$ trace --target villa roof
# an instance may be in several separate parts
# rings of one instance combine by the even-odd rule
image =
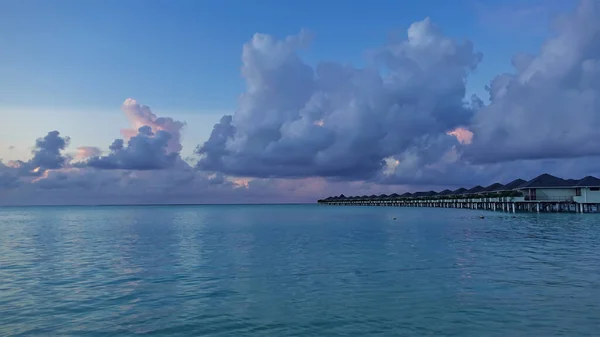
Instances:
[[[438,193],[438,195],[443,196],[452,194],[452,191],[448,189],[446,189]]]
[[[517,179],[505,185],[499,190],[497,191],[509,191],[518,188],[524,184],[528,182],[522,179]]]
[[[532,179],[526,183],[518,187],[519,189],[540,188],[565,187],[573,187],[573,182],[572,182],[546,173]]]
[[[451,194],[455,195],[459,195],[463,194],[468,191],[466,188],[460,188],[451,192],[453,193]]]
[[[506,185],[504,185],[500,183],[494,183],[484,188],[483,192],[492,192],[500,190]]]
[[[411,196],[416,197],[426,197],[433,196],[437,194],[435,191],[428,191],[424,192],[416,192]]]
[[[478,185],[474,187],[465,192],[465,194],[474,194],[479,193],[485,190],[485,188],[479,185]]]
[[[587,176],[582,179],[578,181],[575,185],[577,187],[600,187],[600,179],[597,178],[592,176]]]
[[[565,188],[588,187],[600,187],[600,178],[592,176],[587,176],[579,180],[573,179],[563,179],[546,173],[538,176],[528,181],[521,179],[517,179],[505,185],[499,183],[495,183],[485,187],[479,185],[470,189],[462,188],[452,191],[448,189],[439,192],[431,191],[422,191],[413,193],[407,192],[400,195],[394,193],[389,195],[383,194],[378,196],[374,195],[368,196],[351,196],[347,197],[343,194],[336,196],[330,196],[318,201],[358,200],[379,199],[413,198],[437,196],[476,194],[488,192],[492,192],[509,191],[521,189],[542,188]]]

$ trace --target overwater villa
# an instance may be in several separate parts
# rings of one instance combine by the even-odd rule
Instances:
[[[347,197],[343,195],[330,197],[318,201],[319,204],[330,205],[419,207],[435,207],[479,209],[510,212],[524,211],[535,212],[600,212],[600,179],[592,176],[588,176],[578,180],[574,179],[564,179],[548,174],[543,174],[528,181],[517,179],[506,184],[495,183],[485,187],[479,185],[471,188],[460,188],[453,191],[447,189],[439,192],[431,191],[387,195],[357,196]]]

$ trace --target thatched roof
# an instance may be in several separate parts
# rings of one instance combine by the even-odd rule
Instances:
[[[442,191],[437,194],[437,195],[442,196],[451,195],[452,193],[452,191],[448,189],[446,189]]]
[[[592,176],[588,176],[578,181],[575,185],[577,187],[600,187],[600,179],[597,178]]]
[[[499,183],[494,183],[484,188],[483,192],[493,192],[501,190],[504,186],[503,184]]]
[[[564,179],[563,179],[546,173],[532,179],[523,185],[519,186],[519,189],[542,188],[565,187],[571,187],[575,184]]]
[[[452,191],[452,195],[461,195],[468,191],[466,188],[459,188],[459,189]]]
[[[600,187],[600,178],[592,176],[587,176],[579,180],[573,179],[563,179],[546,173],[527,181],[521,179],[517,179],[505,185],[499,183],[495,183],[485,187],[479,185],[470,189],[462,188],[452,191],[448,189],[439,192],[431,191],[421,191],[413,193],[407,192],[400,195],[396,193],[388,195],[384,194],[367,196],[351,196],[347,197],[343,194],[336,196],[330,196],[324,199],[318,200],[326,202],[329,201],[354,200],[372,200],[377,199],[381,200],[403,198],[417,198],[437,196],[462,195],[475,194],[491,192],[498,192],[511,191],[520,189],[541,188],[557,188],[596,187]]]
[[[571,187],[576,185],[580,180],[574,179],[568,179],[564,180],[568,183],[568,186],[572,186]]]
[[[414,197],[428,197],[436,195],[436,192],[434,191],[429,191],[425,192],[416,192],[411,196]]]
[[[518,188],[523,185],[527,183],[528,182],[522,179],[517,179],[505,185],[499,190],[497,191],[510,191]]]
[[[465,194],[474,194],[479,193],[485,190],[485,188],[479,185],[476,186],[466,191]]]

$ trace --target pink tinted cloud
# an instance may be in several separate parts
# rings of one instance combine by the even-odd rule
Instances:
[[[455,136],[460,143],[465,144],[471,144],[473,136],[473,132],[465,128],[459,127],[447,133],[450,135]]]
[[[10,168],[19,168],[23,166],[23,162],[19,160],[10,160],[6,162],[5,165]]]
[[[177,121],[169,117],[159,117],[151,111],[150,107],[140,104],[135,99],[127,98],[122,105],[122,109],[131,124],[132,128],[130,129],[122,129],[121,133],[126,141],[137,134],[140,127],[145,126],[149,126],[155,134],[159,129],[170,133],[172,137],[168,144],[167,150],[169,153],[176,152],[180,152],[182,148],[181,141],[181,133],[183,128],[186,124],[185,122]]]
[[[74,157],[75,160],[80,161],[78,160],[83,160],[91,157],[100,156],[102,152],[98,147],[88,146],[77,147],[77,151]]]

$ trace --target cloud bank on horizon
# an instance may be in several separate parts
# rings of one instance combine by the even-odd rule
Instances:
[[[121,131],[122,139],[115,139],[105,152],[94,146],[79,147],[74,155],[65,153],[69,138],[54,130],[37,140],[30,161],[0,161],[0,204],[73,203],[100,203],[312,201],[328,194],[368,194],[424,188],[505,182],[518,177],[530,178],[543,172],[574,178],[600,173],[600,54],[600,8],[595,0],[582,0],[575,11],[559,18],[555,33],[545,41],[537,55],[518,54],[513,57],[514,73],[497,75],[488,86],[489,104],[476,97],[466,97],[466,81],[484,57],[470,41],[458,41],[447,36],[428,18],[411,24],[403,41],[392,42],[368,52],[368,66],[360,68],[333,62],[322,62],[313,67],[302,60],[297,52],[309,46],[312,36],[306,32],[280,40],[265,34],[256,34],[242,48],[242,73],[248,89],[241,95],[236,113],[222,117],[206,141],[198,140],[197,160],[191,163],[181,157],[181,139],[186,123],[167,117],[159,117],[148,107],[128,98],[121,107],[132,126]]]

